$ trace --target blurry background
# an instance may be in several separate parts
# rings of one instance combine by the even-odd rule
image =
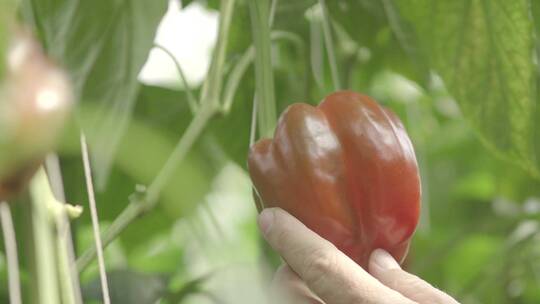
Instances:
[[[465,303],[540,303],[540,186],[535,149],[538,145],[536,82],[534,17],[540,9],[526,1],[460,1],[466,4],[419,1],[399,5],[392,0],[326,1],[339,73],[343,87],[364,92],[395,111],[404,122],[415,147],[421,171],[423,194],[422,216],[404,267]],[[167,4],[161,1],[97,1],[69,5],[62,1],[21,1],[21,18],[33,27],[49,54],[70,72],[79,101],[74,116],[88,134],[101,228],[106,229],[130,201],[137,189],[152,182],[193,117],[188,100],[189,94],[200,96],[218,35],[219,1],[171,1]],[[212,119],[162,191],[157,206],[132,224],[104,250],[112,303],[156,303],[160,298],[163,303],[260,303],[266,289],[264,261],[268,258],[255,225],[256,212],[246,165],[255,84],[253,64],[248,66],[240,81],[229,112]],[[334,90],[323,29],[325,17],[317,0],[276,1],[271,50],[278,114],[293,101],[315,104]],[[83,204],[86,212],[71,224],[78,255],[94,244],[76,125],[69,125],[59,151],[67,202]],[[224,67],[225,93],[253,39],[248,0],[238,0],[234,7]],[[93,262],[82,274],[83,295],[89,303],[101,301],[97,264]],[[12,204],[18,239],[24,238],[25,217],[19,204]],[[0,259],[0,297],[7,300],[7,270],[3,255]],[[25,244],[20,241],[23,291],[31,279],[26,271]],[[188,79],[184,84],[171,53]]]

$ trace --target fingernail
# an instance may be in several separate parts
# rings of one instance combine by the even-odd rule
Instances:
[[[267,235],[269,231],[270,230],[274,220],[274,211],[268,208],[263,210],[260,214],[258,218],[258,224],[260,229],[264,235]]]
[[[400,269],[400,265],[399,264],[388,252],[382,249],[377,249],[372,252],[371,257],[371,262],[381,269],[386,270],[396,269]]]

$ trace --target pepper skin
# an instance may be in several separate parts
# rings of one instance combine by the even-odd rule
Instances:
[[[64,127],[71,111],[73,100],[71,83],[66,73],[55,63],[48,58],[38,42],[27,30],[16,28],[11,35],[6,56],[0,60],[5,60],[6,68],[4,77],[0,83],[0,201],[7,201],[14,197],[23,190],[41,164],[46,154],[55,148],[58,139],[64,131]]]
[[[18,168],[16,171],[11,173],[0,178],[0,202],[8,201],[15,196],[24,190],[24,189],[41,164],[43,160],[33,160],[35,161],[30,161],[23,167]]]
[[[365,269],[370,255],[374,249],[383,248],[392,254],[398,261],[402,261],[407,253],[410,241],[419,220],[421,188],[417,163],[413,147],[402,123],[394,113],[381,106],[368,96],[349,91],[341,91],[329,95],[316,107],[300,103],[290,105],[281,115],[273,139],[262,139],[251,147],[248,158],[248,165],[251,178],[264,207],[279,207],[289,212],[318,234],[330,241]]]

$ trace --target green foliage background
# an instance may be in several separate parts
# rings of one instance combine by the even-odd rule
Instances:
[[[540,111],[537,89],[540,78],[538,70],[540,7],[536,0],[467,0],[463,1],[427,0],[337,0],[327,1],[342,87],[367,93],[395,111],[402,118],[413,141],[421,169],[423,188],[423,214],[405,267],[454,296],[464,303],[540,303]],[[153,303],[164,296],[163,303],[256,303],[263,294],[264,252],[255,224],[256,214],[245,169],[255,86],[253,65],[249,66],[235,93],[230,111],[212,119],[162,192],[157,207],[131,225],[105,252],[113,303]],[[90,1],[20,0],[20,18],[34,29],[49,54],[70,72],[79,101],[73,127],[80,126],[88,133],[98,191],[97,200],[100,218],[105,228],[128,203],[136,184],[149,185],[165,162],[193,116],[188,105],[186,91],[141,85],[136,78],[153,44],[155,31],[167,7],[166,1],[142,0],[96,0]],[[274,39],[271,48],[278,114],[291,102],[317,103],[333,90],[317,0],[281,1],[277,4],[272,32],[288,35],[289,39]],[[68,201],[88,205],[76,132],[67,131],[59,153]],[[225,83],[234,77],[233,70],[253,41],[248,0],[236,1],[225,61]],[[92,244],[90,217],[87,212],[72,224],[79,254]],[[85,298],[99,300],[96,264],[82,273]],[[1,263],[0,296],[7,297],[6,264]],[[17,231],[24,231],[24,213],[14,203]],[[219,10],[219,1],[199,1],[210,10]],[[23,288],[28,288],[28,276],[23,273]],[[184,8],[196,1],[183,1]],[[4,46],[0,30],[0,50]]]

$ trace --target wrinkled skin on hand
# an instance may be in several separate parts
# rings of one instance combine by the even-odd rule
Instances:
[[[349,91],[341,91],[329,95],[316,107],[299,103],[290,105],[281,115],[273,139],[262,139],[251,147],[248,159],[249,173],[264,207],[280,207],[291,213],[311,229],[331,242],[365,269],[370,255],[374,249],[381,248],[391,253],[398,261],[402,261],[408,251],[409,243],[419,220],[421,188],[417,162],[411,142],[401,122],[395,114],[381,106],[368,96]]]

